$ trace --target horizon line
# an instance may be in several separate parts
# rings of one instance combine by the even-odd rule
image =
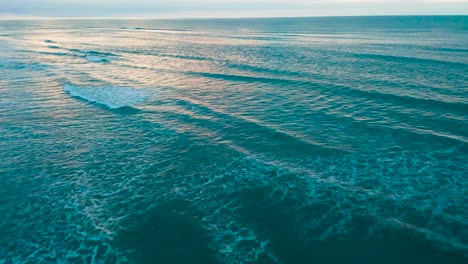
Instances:
[[[260,16],[232,17],[228,16],[224,17],[208,17],[194,16],[180,17],[176,16],[172,17],[168,16],[159,17],[155,16],[99,16],[95,17],[85,16],[68,16],[64,17],[46,16],[35,16],[27,17],[29,16],[8,17],[4,18],[0,17],[0,21],[15,20],[49,20],[47,19],[56,20],[81,20],[104,19],[131,19],[135,20],[142,19],[174,20],[181,19],[179,20],[190,19],[257,19],[280,18],[325,18],[354,17],[432,17],[441,16],[460,17],[468,16],[468,14],[401,14],[402,15],[394,14],[367,14],[365,15],[321,15],[299,16]]]

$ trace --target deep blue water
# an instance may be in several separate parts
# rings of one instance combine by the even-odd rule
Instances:
[[[0,21],[0,263],[392,263],[468,263],[468,17],[342,17],[328,18],[198,20],[62,20]]]

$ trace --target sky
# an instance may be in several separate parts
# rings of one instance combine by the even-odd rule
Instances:
[[[468,0],[0,0],[0,18],[22,17],[26,18],[41,17],[148,17],[161,18],[224,17],[280,17],[303,16],[337,16],[372,15],[468,15]]]

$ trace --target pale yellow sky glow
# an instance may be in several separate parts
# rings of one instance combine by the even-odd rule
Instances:
[[[362,15],[468,15],[468,0],[173,0],[169,1],[153,0],[12,0],[0,0],[0,18],[19,17],[177,17],[257,17],[280,16],[339,16]]]

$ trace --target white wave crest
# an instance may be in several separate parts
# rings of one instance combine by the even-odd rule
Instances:
[[[64,91],[74,97],[77,97],[88,101],[106,106],[111,109],[115,109],[123,107],[132,107],[137,104],[145,101],[149,96],[148,90],[144,89],[139,89],[128,87],[81,87],[70,84],[66,84],[64,87]]]

